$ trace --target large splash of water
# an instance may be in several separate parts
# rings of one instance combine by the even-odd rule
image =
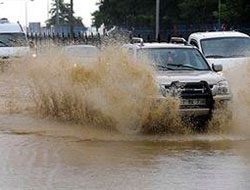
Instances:
[[[90,124],[94,126],[105,128],[114,129],[124,133],[138,133],[144,131],[153,131],[157,130],[166,131],[170,133],[183,133],[187,132],[187,128],[182,125],[178,113],[179,101],[169,97],[166,101],[156,102],[154,98],[158,95],[158,88],[155,82],[154,71],[151,67],[144,63],[136,63],[121,49],[117,46],[109,46],[101,53],[100,57],[93,62],[87,64],[84,60],[80,61],[73,57],[69,58],[55,50],[45,53],[40,57],[30,63],[26,66],[25,76],[29,76],[32,98],[34,102],[37,113],[59,119],[63,121],[70,121],[83,124]]]
[[[135,63],[133,59],[126,54],[119,46],[107,46],[100,56],[90,63],[85,60],[80,60],[74,57],[66,57],[59,49],[52,49],[42,53],[36,60],[27,61],[17,64],[16,69],[10,71],[17,77],[17,73],[21,75],[20,81],[28,80],[30,86],[24,90],[28,91],[32,101],[30,101],[36,113],[41,115],[55,118],[62,121],[68,121],[81,124],[89,124],[92,126],[117,130],[123,133],[154,132],[163,132],[179,134],[190,133],[190,125],[183,124],[178,113],[179,101],[170,97],[166,101],[160,102],[156,102],[153,97],[158,96],[158,89],[155,79],[155,71],[143,61],[139,63]],[[250,108],[249,68],[248,64],[241,64],[229,70],[225,73],[231,85],[233,96],[233,102],[231,106],[233,113],[233,121],[228,120],[227,114],[231,111],[219,110],[215,111],[214,117],[210,123],[208,132],[215,133],[228,131],[230,125],[237,131],[248,131]],[[11,99],[11,103],[17,101]],[[9,107],[13,108],[12,104]]]
[[[230,69],[225,72],[225,75],[229,81],[231,86],[233,97],[232,107],[233,117],[232,123],[234,131],[235,132],[237,132],[245,134],[250,134],[250,125],[249,127],[250,120],[250,116],[249,118],[250,112],[250,74],[249,76],[250,70],[250,60],[245,60],[240,63],[236,65]]]

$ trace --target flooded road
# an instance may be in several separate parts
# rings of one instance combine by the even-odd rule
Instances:
[[[71,88],[70,84],[62,80],[55,81],[55,72],[48,76],[45,70],[37,69],[41,74],[37,84],[46,99],[43,103],[49,100],[64,97],[56,102],[62,105],[60,114],[65,113],[59,117],[45,117],[38,114],[35,108],[37,102],[33,102],[30,86],[24,79],[21,69],[0,74],[0,169],[0,189],[7,190],[11,189],[15,190],[66,189],[146,189],[212,189],[216,190],[223,189],[235,189],[246,190],[250,189],[250,160],[249,107],[248,90],[242,93],[242,98],[238,98],[237,94],[241,89],[234,93],[237,105],[234,109],[236,119],[233,123],[234,130],[224,133],[193,134],[189,133],[171,134],[137,135],[122,133],[110,128],[77,122],[79,118],[84,120],[88,117],[69,117],[72,114],[64,111],[69,109],[71,104],[75,105],[76,100],[80,103],[87,99],[82,99],[82,90],[77,92],[78,88]],[[124,117],[114,115],[121,120],[121,124],[125,124],[135,111],[131,111],[135,102],[131,102],[127,108],[127,102],[134,96],[128,97],[121,88],[121,93],[116,96],[108,96],[109,100],[115,100],[121,98],[123,107],[116,107],[117,104],[113,104],[107,109],[100,109],[106,106],[102,101],[94,102],[96,107],[106,113],[111,110],[113,114],[120,111],[129,114]],[[103,91],[89,91],[93,102],[101,99],[96,95]],[[109,83],[107,84],[99,83],[108,89],[105,93],[109,92],[113,95],[117,88],[109,89]],[[41,107],[43,111],[51,111],[50,114],[56,111],[49,107]],[[70,96],[55,96],[61,93],[66,93],[70,92]],[[127,83],[122,78],[116,86]],[[127,88],[132,94],[139,89]],[[80,108],[77,116],[86,114]],[[140,82],[140,78],[138,78],[138,88],[144,87]],[[105,79],[112,82],[108,72]],[[66,99],[68,104],[63,104]],[[66,121],[66,117],[72,119]],[[242,101],[246,102],[243,107]],[[44,77],[48,81],[42,80]],[[238,82],[235,86],[239,86]]]
[[[17,116],[12,116],[16,121],[1,122],[0,125],[4,127],[14,125],[16,129],[9,130],[3,129],[0,135],[0,168],[0,189],[95,189],[208,189],[244,189],[246,190],[250,188],[250,160],[249,139],[232,136],[212,136],[206,135],[182,137],[184,136],[162,136],[158,138],[147,137],[135,139],[123,137],[113,137],[113,140],[106,140],[110,137],[104,133],[90,139],[86,139],[82,136],[74,137],[76,135],[69,132],[67,126],[62,126],[57,129],[57,135],[53,130],[39,131],[40,125],[39,121],[35,124],[22,117]],[[36,130],[27,132],[27,128],[32,128],[31,123]],[[22,128],[17,128],[17,121],[18,120]],[[75,132],[83,132],[76,128]],[[3,116],[0,121],[4,121]]]

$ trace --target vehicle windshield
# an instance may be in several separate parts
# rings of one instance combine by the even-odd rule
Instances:
[[[216,38],[201,40],[201,44],[203,52],[206,58],[227,58],[246,57],[250,57],[250,38],[246,37],[225,37],[223,38]]]
[[[28,44],[24,33],[0,33],[0,47],[17,47],[28,46]]]
[[[151,48],[145,49],[147,48],[139,50],[138,54],[138,58],[140,59],[144,59],[145,57],[150,60],[150,63],[152,61],[157,70],[210,70],[210,68],[205,60],[197,49],[181,48]]]

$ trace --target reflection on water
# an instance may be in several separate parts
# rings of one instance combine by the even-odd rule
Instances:
[[[31,135],[1,134],[0,139],[1,146],[0,151],[1,178],[0,183],[1,189],[112,189],[249,189],[250,185],[249,181],[250,177],[250,154],[240,154],[238,149],[243,145],[249,143],[250,141],[188,141],[184,142],[174,141],[170,142],[166,141],[153,142],[145,141],[140,142],[98,141],[88,141],[76,140],[73,138],[66,138]]]

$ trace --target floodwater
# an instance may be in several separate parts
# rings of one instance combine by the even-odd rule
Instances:
[[[242,126],[237,123],[233,125],[242,129],[227,133],[195,134],[177,134],[131,135],[113,130],[53,119],[49,117],[42,117],[36,114],[30,97],[28,85],[14,73],[7,72],[0,75],[0,160],[0,189],[12,190],[27,189],[37,190],[44,189],[105,189],[109,190],[116,189],[198,189],[238,189],[246,190],[250,189],[250,138],[246,115],[249,107],[241,107],[244,111],[243,117],[239,116]],[[241,110],[238,106],[237,111]]]
[[[85,132],[79,128],[75,128],[73,133],[70,126],[47,122],[20,115],[1,115],[0,154],[0,189],[95,189],[209,189],[250,189],[250,151],[249,147],[250,139],[233,136],[200,135],[183,137],[184,136],[167,137],[167,136],[156,138],[149,137],[134,139],[127,137],[121,137],[109,134],[102,133],[96,134],[89,139],[76,133]]]

